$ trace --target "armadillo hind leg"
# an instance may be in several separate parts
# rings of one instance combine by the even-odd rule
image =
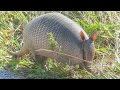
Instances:
[[[46,65],[47,57],[39,55],[35,55],[35,63],[39,65],[40,64],[41,64],[41,68],[44,69],[46,69]]]
[[[80,63],[79,66],[79,68],[83,70],[84,69],[86,68],[84,63]]]
[[[14,56],[20,57],[28,53],[29,51],[29,49],[25,46],[27,45],[23,45],[23,47],[18,51],[17,52],[7,51],[8,53]]]

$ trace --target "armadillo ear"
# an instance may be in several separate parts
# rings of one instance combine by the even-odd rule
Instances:
[[[80,31],[80,36],[83,41],[85,40],[85,36],[83,32],[84,31]]]
[[[89,39],[92,39],[90,40],[95,41],[97,37],[98,33],[98,31],[95,32],[91,35]]]

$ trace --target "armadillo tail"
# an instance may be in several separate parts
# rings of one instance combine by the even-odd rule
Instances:
[[[16,56],[20,56],[19,57],[24,55],[28,53],[30,51],[26,48],[25,44],[19,51],[15,52],[11,51],[6,51],[11,55]]]

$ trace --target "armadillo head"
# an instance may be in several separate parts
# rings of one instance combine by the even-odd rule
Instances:
[[[83,42],[83,60],[88,61],[88,63],[86,62],[85,61],[85,66],[88,66],[89,62],[90,61],[93,59],[95,53],[95,49],[94,42],[96,39],[98,32],[94,32],[89,38],[88,40],[87,38],[86,40],[85,35],[81,30],[80,35],[80,36]]]

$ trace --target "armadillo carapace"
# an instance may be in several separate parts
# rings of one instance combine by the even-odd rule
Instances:
[[[25,54],[29,51],[31,51],[35,56],[39,56],[41,57],[43,56],[56,59],[58,61],[72,65],[78,64],[84,61],[90,61],[93,59],[95,50],[94,44],[97,34],[96,32],[94,33],[89,37],[88,36],[84,30],[78,24],[67,17],[59,13],[48,13],[46,14],[45,14],[35,18],[29,22],[26,26],[24,31],[23,32],[23,38],[24,44],[20,51],[16,52],[11,52],[9,51],[10,54],[18,56],[21,56]],[[60,51],[57,49],[53,50],[49,50],[49,42],[48,33],[52,33],[56,42],[61,46]],[[85,65],[89,64],[85,62],[84,62]]]

